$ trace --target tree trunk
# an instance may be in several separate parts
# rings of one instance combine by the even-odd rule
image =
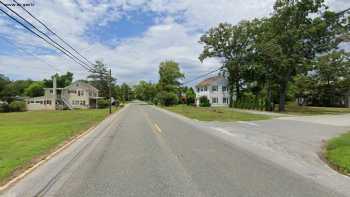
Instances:
[[[239,80],[237,80],[235,84],[236,94],[236,100],[240,99],[240,95],[241,97],[240,92],[240,87]]]
[[[266,109],[266,111],[273,111],[272,100],[272,93],[271,86],[271,82],[270,80],[268,81],[267,94]]]
[[[284,81],[286,82],[282,82],[280,85],[279,92],[279,112],[284,112],[285,110],[286,97],[287,91],[287,85],[288,81]]]
[[[229,88],[230,100],[230,104],[228,105],[232,108],[234,106],[234,102],[235,102],[233,99],[234,89],[232,85],[230,85]],[[237,102],[237,99],[236,100]]]

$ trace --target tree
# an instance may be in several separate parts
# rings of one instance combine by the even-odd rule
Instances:
[[[158,85],[159,85],[159,89],[162,91],[178,93],[179,89],[181,83],[177,80],[184,78],[184,74],[180,71],[179,64],[173,61],[164,61],[166,62],[161,62],[159,68],[159,77],[160,77]]]
[[[151,82],[148,83],[144,81],[140,81],[137,85],[134,86],[134,89],[135,97],[140,100],[147,101],[153,101],[153,100],[157,94],[157,89],[156,85],[151,83]]]
[[[124,83],[120,86],[121,95],[122,97],[122,101],[131,101],[133,98],[133,93],[131,88],[128,84]]]
[[[1,74],[0,75],[0,92],[2,92],[2,91],[5,87],[5,86],[11,82],[5,75]]]
[[[30,97],[34,97],[43,96],[44,94],[44,86],[43,82],[35,82],[30,85],[30,86],[25,89],[25,94]]]
[[[164,91],[160,92],[157,96],[157,100],[158,99],[161,105],[168,106],[174,105],[178,104],[179,100],[178,96],[173,92],[169,92]]]
[[[221,23],[216,27],[211,29],[200,38],[200,43],[204,44],[204,48],[199,58],[202,61],[207,58],[212,58],[214,57],[223,60],[225,70],[228,74],[229,85],[230,93],[230,99],[233,104],[233,92],[235,92],[238,99],[241,94],[240,94],[242,79],[242,74],[248,64],[249,60],[248,55],[251,48],[252,33],[251,28],[250,22],[246,21],[242,21],[237,25],[233,25],[225,23]]]
[[[339,105],[339,100],[345,93],[349,91],[350,71],[350,64],[348,60],[349,55],[343,51],[333,51],[333,52],[326,54],[322,56],[318,57],[309,73],[305,75],[298,75],[295,79],[296,91],[297,97],[314,105],[321,106],[334,106]]]
[[[336,41],[336,37],[344,31],[343,26],[340,21],[340,17],[334,13],[327,10],[328,9],[323,0],[277,0],[274,6],[274,11],[273,15],[269,20],[269,26],[268,30],[272,36],[271,38],[275,48],[278,49],[279,53],[274,59],[278,58],[279,65],[276,67],[272,67],[271,71],[274,75],[276,81],[279,87],[279,111],[285,111],[285,102],[289,83],[296,74],[305,71],[305,65],[309,64],[316,56],[316,54],[329,51],[336,48],[339,43]],[[323,14],[319,14],[322,10],[326,10]]]
[[[110,79],[113,87],[116,80],[116,79],[112,77],[109,79],[109,72],[107,67],[104,63],[100,61],[96,61],[96,63],[93,68],[94,72],[87,77],[90,83],[99,90],[99,95],[102,97],[109,97],[109,81]]]
[[[53,79],[55,76],[57,85],[58,88],[63,88],[70,85],[73,81],[73,73],[69,72],[65,73],[67,74],[62,75],[56,74],[51,77],[51,79],[44,79],[44,86],[47,88],[52,88],[53,86]]]

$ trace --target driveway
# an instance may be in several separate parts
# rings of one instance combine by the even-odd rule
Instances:
[[[203,126],[212,128],[216,130],[215,135],[233,143],[249,151],[276,163],[318,183],[332,188],[345,193],[350,197],[350,178],[336,172],[327,165],[321,158],[321,150],[327,140],[350,130],[350,114],[342,115],[299,116],[280,117],[275,119],[263,121],[230,123],[214,122],[207,123],[203,122],[197,122]]]

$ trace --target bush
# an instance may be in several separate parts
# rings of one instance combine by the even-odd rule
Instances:
[[[9,111],[14,112],[21,112],[26,111],[26,103],[23,101],[14,101],[10,103],[9,106]]]
[[[159,92],[158,97],[157,95],[160,104],[165,106],[169,106],[173,105],[178,104],[179,100],[177,95],[176,94],[171,92],[166,92],[164,91],[160,93]]]
[[[98,108],[103,109],[103,108],[107,108],[109,105],[109,100],[107,99],[99,99],[97,102]]]
[[[210,107],[211,105],[209,99],[205,96],[201,96],[199,99],[199,106],[202,107]]]
[[[0,105],[0,112],[10,112],[9,104],[5,103],[1,104]]]

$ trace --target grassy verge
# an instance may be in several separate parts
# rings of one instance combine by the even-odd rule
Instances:
[[[293,102],[294,103],[288,103],[286,106],[286,114],[297,115],[332,115],[341,114],[350,113],[350,108],[345,108],[327,107],[318,107],[304,106],[300,106]],[[278,105],[277,104],[276,109],[278,109]]]
[[[107,115],[108,109],[92,109],[90,110],[54,111],[20,112],[22,113],[0,113],[0,184],[5,182],[10,178],[32,164],[36,160],[41,158],[55,149],[60,144],[86,130],[104,119]]]
[[[206,108],[189,106],[185,105],[175,105],[177,106],[167,107],[163,107],[166,109],[171,111],[185,116],[189,118],[195,119],[203,121],[247,121],[262,120],[271,118],[270,116],[264,115],[260,115],[248,113],[238,112],[232,110],[232,109],[225,107],[212,107]]]
[[[345,174],[346,174],[350,175],[350,133],[347,133],[340,136],[329,141],[326,148],[325,156],[331,165],[341,172]]]

